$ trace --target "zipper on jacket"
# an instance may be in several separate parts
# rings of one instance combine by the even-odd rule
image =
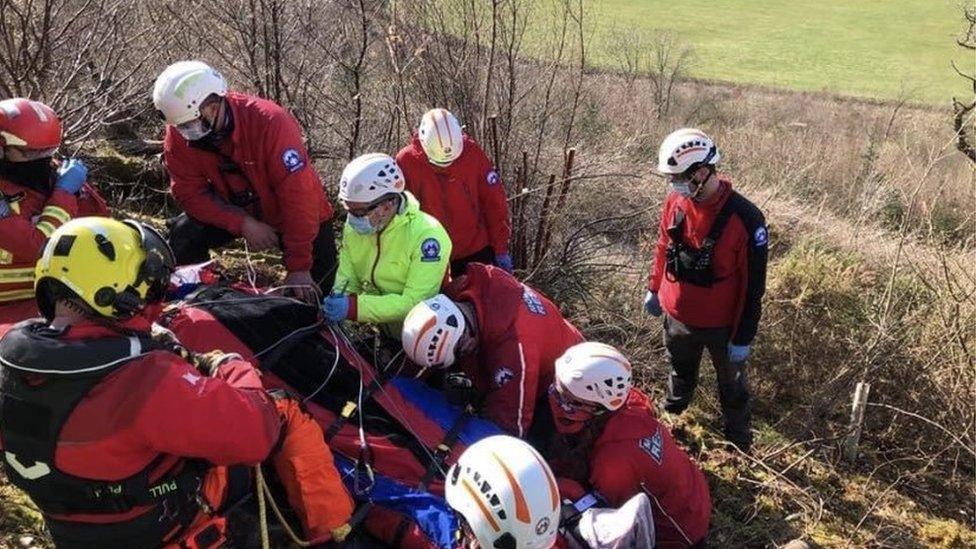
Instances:
[[[376,248],[377,250],[376,256],[371,270],[370,279],[374,288],[378,291],[380,291],[375,279],[375,274],[379,261],[381,253],[381,237],[383,229],[376,234],[377,244]]]

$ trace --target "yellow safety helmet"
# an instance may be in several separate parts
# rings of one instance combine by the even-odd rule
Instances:
[[[152,227],[133,220],[120,221],[103,217],[84,217],[71,220],[61,226],[51,235],[35,268],[35,294],[40,311],[48,319],[53,318],[55,304],[59,298],[78,297],[98,315],[115,319],[127,319],[149,303],[162,300],[171,274],[176,266],[173,253],[163,237]]]

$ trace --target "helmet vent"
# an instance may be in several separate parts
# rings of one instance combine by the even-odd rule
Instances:
[[[60,237],[53,251],[53,256],[68,256],[73,245],[76,239],[76,235],[65,234]]]
[[[115,261],[116,257],[114,245],[102,234],[96,234],[95,239],[99,251],[111,261]]]
[[[451,315],[446,319],[446,323],[449,327],[456,328],[458,327],[458,320],[456,316],[455,315]]]

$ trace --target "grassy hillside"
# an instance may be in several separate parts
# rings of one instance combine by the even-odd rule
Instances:
[[[960,3],[953,0],[824,0],[816,2],[798,2],[791,0],[717,0],[710,2],[686,4],[657,0],[601,0],[587,4],[592,37],[587,56],[593,67],[620,68],[622,51],[667,30],[694,51],[691,75],[702,78],[811,91],[827,91],[860,96],[891,99],[906,97],[916,101],[946,105],[952,96],[965,93],[965,84],[954,72],[948,61],[955,58],[960,68],[976,66],[976,57],[962,53],[954,42],[964,25]],[[527,29],[530,40],[551,31],[538,24]]]

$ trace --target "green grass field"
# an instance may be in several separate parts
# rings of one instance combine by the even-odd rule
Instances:
[[[725,81],[812,91],[828,91],[851,95],[888,99],[907,99],[924,103],[948,105],[952,96],[966,97],[966,84],[949,66],[952,59],[964,70],[976,71],[976,55],[963,52],[954,42],[966,29],[962,9],[965,0],[718,0],[690,3],[659,0],[594,0],[587,3],[588,25],[592,31],[588,56],[590,64],[597,67],[620,68],[620,34],[634,28],[650,42],[655,33],[670,31],[695,52],[690,76]],[[537,38],[549,30],[530,24],[529,36]]]

